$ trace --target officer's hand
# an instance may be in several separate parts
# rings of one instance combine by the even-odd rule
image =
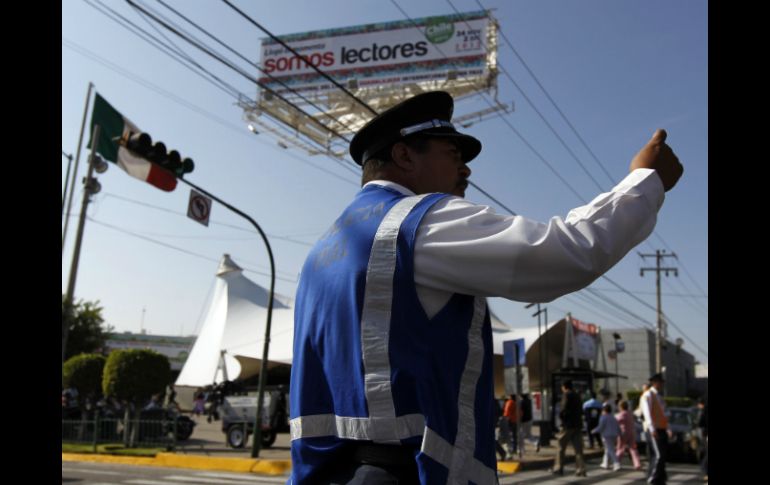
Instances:
[[[650,141],[640,150],[632,160],[630,166],[630,171],[640,168],[650,168],[656,170],[663,183],[665,192],[673,188],[683,173],[683,168],[677,157],[672,150],[665,142],[667,135],[666,131],[662,129],[657,129]]]

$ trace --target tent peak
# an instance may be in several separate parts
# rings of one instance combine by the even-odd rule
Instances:
[[[217,273],[217,276],[222,276],[227,273],[238,271],[242,271],[242,268],[240,267],[231,259],[229,254],[224,254],[219,266]]]

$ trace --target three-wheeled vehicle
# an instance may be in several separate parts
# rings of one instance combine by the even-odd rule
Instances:
[[[254,395],[225,397],[220,410],[222,418],[222,430],[226,435],[226,444],[234,448],[241,448],[245,446],[249,437],[254,431],[256,417],[257,399],[256,392]],[[288,403],[285,386],[275,386],[265,390],[263,402],[263,411],[261,423],[261,445],[264,449],[272,446],[275,441],[278,432],[288,430]]]

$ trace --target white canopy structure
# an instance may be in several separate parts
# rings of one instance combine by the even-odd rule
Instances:
[[[213,296],[207,311],[202,328],[175,384],[179,386],[200,387],[229,380],[244,379],[259,373],[263,349],[266,320],[268,291],[245,277],[242,269],[225,253],[218,269]],[[277,364],[291,364],[293,352],[293,299],[276,294],[274,300],[268,361],[270,366]],[[538,338],[538,327],[512,329],[492,313],[493,347],[497,367],[502,365],[503,341],[524,338],[527,352]],[[562,338],[555,338],[549,354],[561,348]]]
[[[242,269],[225,253],[218,269],[213,295],[201,330],[175,384],[179,386],[198,387],[230,380],[247,378],[259,372],[263,350],[269,291],[245,277]],[[272,312],[270,346],[267,360],[271,363],[291,364],[293,339],[293,301],[289,298],[275,293]]]

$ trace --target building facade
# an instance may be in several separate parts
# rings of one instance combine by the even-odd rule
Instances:
[[[648,378],[656,372],[655,368],[656,358],[655,333],[647,329],[602,329],[600,336],[604,355],[599,357],[596,368],[604,369],[605,362],[607,372],[616,373],[627,378],[612,378],[602,379],[602,385],[615,394],[617,383],[618,391],[624,394],[629,390],[642,390],[642,385],[648,383]],[[664,339],[662,350],[662,365],[665,382],[664,395],[682,397],[690,395],[697,388],[695,370],[696,361],[693,355],[684,349],[682,345]],[[617,354],[616,360],[609,357],[609,351],[615,350],[615,333],[619,334],[626,350]]]

